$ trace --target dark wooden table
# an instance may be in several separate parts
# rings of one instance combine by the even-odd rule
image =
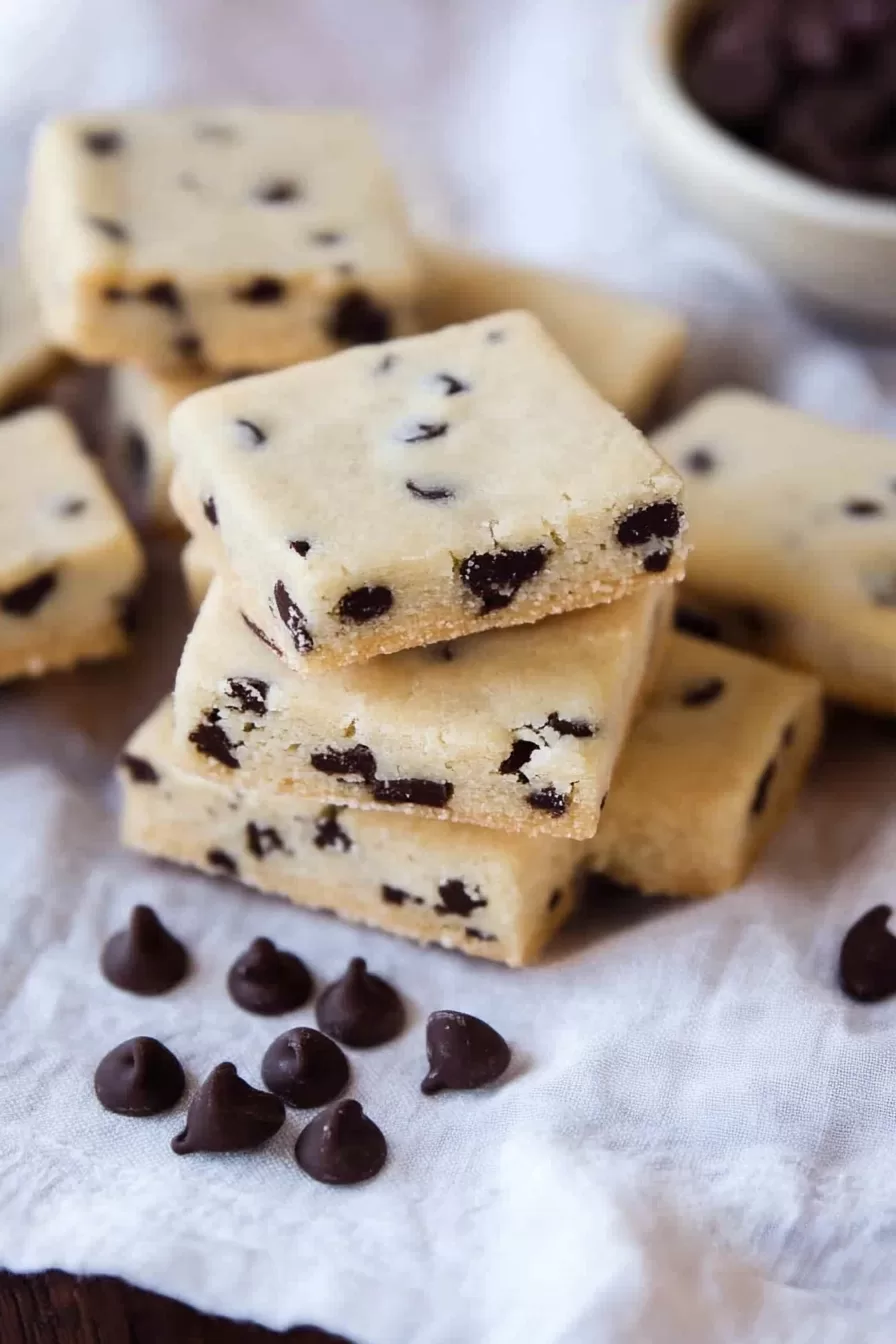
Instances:
[[[279,1334],[257,1326],[206,1316],[167,1298],[135,1288],[119,1280],[106,1277],[78,1278],[55,1270],[33,1275],[16,1275],[0,1272],[0,1344],[350,1344],[342,1338],[305,1325]]]

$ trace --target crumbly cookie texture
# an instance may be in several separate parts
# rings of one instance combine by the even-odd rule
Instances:
[[[436,817],[495,828],[584,839],[592,835],[654,651],[665,642],[671,603],[667,588],[647,587],[629,598],[524,627],[484,634],[320,673],[291,671],[257,635],[215,580],[182,655],[175,691],[177,735],[184,767],[267,794],[271,792]]]
[[[180,565],[190,604],[194,611],[199,609],[214,578],[214,570],[213,559],[208,550],[200,540],[190,537],[180,552]]]
[[[0,267],[0,411],[6,411],[34,391],[43,387],[63,365],[63,357],[43,332],[35,298],[21,270],[12,266]]]
[[[693,547],[683,597],[683,626],[702,632],[729,638],[776,661],[817,674],[831,697],[874,712],[896,714],[896,459],[891,438],[826,424],[756,395],[739,391],[723,391],[705,398],[653,439],[657,449],[682,473]]]
[[[674,313],[629,295],[598,287],[583,279],[547,269],[514,265],[487,255],[426,242],[421,245],[424,267],[421,324],[425,331],[511,309],[525,309],[534,314],[582,374],[600,394],[636,423],[643,423],[680,364],[686,342],[686,326]]]
[[[352,113],[219,108],[187,111],[137,111],[58,118],[41,127],[34,146],[25,221],[25,253],[48,331],[59,344],[86,361],[133,360],[160,371],[189,369],[199,362],[216,369],[266,369],[320,356],[347,345],[378,341],[415,329],[419,265],[398,193],[366,121]]]
[[[170,419],[176,464],[172,499],[188,530],[214,548],[215,562],[246,614],[293,668],[329,667],[613,600],[647,584],[680,578],[685,552],[679,478],[625,419],[589,387],[533,317],[522,312],[506,314],[212,389],[180,403]]]
[[[575,842],[518,836],[479,828],[346,808],[287,797],[258,797],[180,770],[173,744],[171,705],[166,701],[127,744],[120,767],[124,798],[121,832],[124,843],[153,855],[244,882],[263,891],[280,894],[300,905],[318,908],[422,942],[434,942],[476,956],[516,965],[533,961],[574,908],[584,848]]]
[[[94,464],[82,450],[72,427],[58,411],[38,408],[0,422],[0,457],[4,464],[4,484],[0,499],[0,681],[39,674],[83,661],[119,654],[127,650],[130,603],[145,571],[140,547],[123,513]]]
[[[184,398],[221,381],[221,376],[204,370],[178,377],[156,375],[134,364],[120,364],[113,367],[109,376],[110,425],[104,446],[104,459],[109,476],[128,505],[131,515],[143,526],[164,531],[179,530],[181,526],[170,502],[170,488],[173,466],[168,427],[170,412]]]
[[[646,894],[701,896],[722,892],[741,881],[795,799],[819,741],[822,726],[821,687],[817,679],[688,635],[672,635],[656,686],[620,758],[598,833],[587,847],[591,872]]]

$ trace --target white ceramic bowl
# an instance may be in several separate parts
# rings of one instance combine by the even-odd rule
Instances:
[[[637,0],[623,55],[624,84],[631,110],[655,163],[697,212],[734,240],[779,279],[818,306],[837,315],[896,329],[896,205],[817,184],[744,147],[712,124],[686,96],[677,74],[681,40],[701,0]]]

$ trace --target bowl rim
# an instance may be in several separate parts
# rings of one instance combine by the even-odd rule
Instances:
[[[775,196],[779,208],[850,230],[866,232],[870,229],[896,233],[896,204],[819,183],[742,144],[712,122],[688,96],[679,77],[673,50],[675,30],[685,11],[694,11],[709,0],[638,0],[633,9],[624,56],[632,82],[638,82],[646,107],[651,100],[664,106],[655,108],[655,121],[670,120],[669,130],[690,138],[718,170],[736,170],[742,185],[752,189],[755,195]]]

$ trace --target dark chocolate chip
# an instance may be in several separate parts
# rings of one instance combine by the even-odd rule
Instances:
[[[339,823],[338,817],[345,809],[330,805],[322,810],[315,822],[315,834],[313,844],[320,849],[336,848],[347,854],[352,848],[354,844],[349,834]]]
[[[72,496],[61,500],[57,507],[57,512],[60,517],[69,518],[80,516],[87,510],[88,502],[85,498]]]
[[[405,423],[395,430],[394,437],[399,442],[407,444],[413,444],[431,441],[442,437],[447,434],[449,427],[448,422],[425,421],[413,420]]]
[[[111,241],[122,243],[126,243],[130,237],[128,229],[118,221],[96,216],[88,216],[87,223]]]
[[[104,946],[101,957],[101,968],[106,979],[119,988],[135,994],[150,996],[167,992],[183,980],[189,970],[189,959],[185,946],[166,929],[152,909],[145,905],[136,905],[131,912],[127,928],[113,935]]]
[[[367,745],[359,744],[350,748],[340,750],[329,748],[322,752],[313,752],[310,756],[310,763],[312,767],[324,774],[342,777],[358,776],[367,783],[372,783],[376,775],[376,758]]]
[[[424,900],[402,889],[387,885],[383,885],[381,889],[381,896],[384,903],[400,907],[406,904],[423,905]]]
[[[191,362],[201,362],[203,351],[202,341],[196,333],[185,333],[174,338],[172,342],[172,348],[183,360]]]
[[[174,1054],[158,1040],[145,1036],[138,1036],[125,1041],[107,1053],[97,1067],[94,1078],[95,1093],[103,1108],[117,1114],[135,1117],[147,1117],[168,1111],[177,1104],[183,1094],[186,1083],[183,1068]]]
[[[538,743],[529,741],[525,739],[516,739],[513,744],[509,753],[499,766],[499,774],[516,774],[523,770],[539,747]],[[528,782],[523,775],[522,782]]]
[[[699,707],[713,702],[721,696],[725,689],[725,681],[719,677],[708,677],[692,683],[684,688],[681,697],[682,704],[687,707]]]
[[[764,769],[758,781],[751,805],[751,815],[758,816],[765,810],[771,785],[777,772],[777,765],[775,760],[771,760]]]
[[[310,997],[312,989],[311,975],[303,961],[293,953],[278,948],[270,939],[262,937],[254,940],[249,947],[231,966],[227,980],[228,992],[236,1004],[247,1011],[255,1014],[269,1016],[290,1012],[303,1006]]]
[[[626,548],[638,546],[657,539],[670,539],[677,536],[681,528],[682,514],[680,507],[675,501],[667,500],[640,506],[631,511],[618,521],[616,528],[616,538],[620,546]]]
[[[295,179],[277,178],[272,178],[260,184],[254,192],[255,199],[266,204],[284,204],[300,199],[304,193],[299,183]]]
[[[247,849],[254,858],[262,860],[270,854],[277,851],[285,852],[285,847],[281,836],[275,827],[260,826],[250,821],[246,827],[246,841]]]
[[[267,712],[267,696],[270,689],[269,684],[261,679],[247,676],[230,678],[225,683],[227,695],[236,701],[241,711],[262,718]]]
[[[233,743],[219,723],[220,714],[216,709],[206,712],[205,720],[197,725],[188,735],[188,739],[200,753],[213,759],[230,769],[240,768],[240,763],[234,752],[237,744]]]
[[[311,544],[308,540],[302,539],[297,539],[288,542],[289,548],[303,558],[307,556],[311,548]]]
[[[319,1027],[336,1041],[353,1048],[369,1048],[391,1041],[402,1032],[405,1022],[405,1011],[399,995],[385,980],[368,972],[365,959],[353,957],[342,977],[325,988],[318,998],[315,1010]]]
[[[123,148],[123,138],[119,131],[110,129],[84,131],[82,139],[84,145],[87,150],[98,157],[107,157],[117,153]]]
[[[464,930],[465,936],[469,939],[481,942],[497,942],[497,935],[482,931],[473,926],[467,926]]]
[[[291,1107],[307,1109],[323,1106],[334,1100],[347,1087],[350,1071],[348,1059],[337,1044],[315,1029],[301,1026],[286,1031],[274,1040],[264,1054],[261,1067],[262,1080],[267,1088]]]
[[[686,453],[682,459],[682,465],[685,470],[693,474],[704,475],[711,473],[717,465],[716,458],[708,448],[700,446],[693,449]]]
[[[715,643],[721,639],[721,629],[719,621],[704,613],[685,607],[680,606],[675,611],[675,629]]]
[[[255,1089],[239,1077],[235,1065],[225,1061],[213,1069],[194,1096],[188,1111],[185,1128],[171,1140],[171,1148],[178,1156],[198,1152],[228,1152],[254,1149],[273,1137],[282,1126],[285,1116],[283,1101],[268,1092]]]
[[[234,877],[238,875],[238,862],[226,851],[219,848],[214,848],[207,851],[206,856],[206,863],[221,874]]]
[[[287,288],[283,281],[273,276],[265,275],[257,277],[245,286],[232,292],[232,296],[236,301],[253,305],[268,305],[282,302],[286,298]]]
[[[435,912],[440,915],[448,914],[466,917],[473,913],[476,909],[485,907],[488,902],[479,893],[478,888],[474,888],[477,894],[471,895],[464,882],[458,879],[448,879],[439,885],[440,904],[435,907]]]
[[[433,1095],[443,1090],[471,1090],[491,1084],[504,1074],[510,1063],[511,1051],[504,1038],[489,1025],[475,1016],[450,1010],[440,1010],[430,1014],[426,1029],[426,1047],[429,1070],[421,1085],[421,1091],[426,1095]]]
[[[45,570],[11,589],[0,593],[0,608],[7,615],[22,618],[30,617],[41,607],[56,589],[58,580],[56,570]]]
[[[305,617],[301,610],[290,596],[283,582],[278,579],[274,589],[274,601],[276,609],[291,638],[295,650],[303,655],[311,652],[314,646],[314,641]]]
[[[859,1002],[871,1003],[880,1001],[896,994],[896,939],[887,927],[892,911],[891,907],[881,904],[866,912],[847,932],[840,951],[839,966],[840,985],[845,994]]]
[[[539,574],[544,567],[550,553],[544,545],[537,545],[523,550],[500,549],[494,552],[474,553],[465,558],[458,567],[462,584],[481,602],[480,616],[509,606],[522,586]]]
[[[181,296],[176,286],[171,281],[157,281],[142,289],[142,297],[145,301],[164,308],[176,313],[181,311],[183,306]]]
[[[646,572],[655,573],[661,573],[667,570],[671,560],[671,551],[667,550],[662,550],[649,553],[643,558],[643,567]]]
[[[366,292],[360,289],[352,289],[344,294],[337,300],[326,321],[325,330],[329,339],[335,343],[347,345],[376,344],[388,340],[392,332],[392,319],[388,312],[374,302]]]
[[[160,777],[154,766],[147,759],[127,752],[120,754],[119,761],[121,766],[128,774],[132,782],[140,784],[154,785],[159,782]]]
[[[866,498],[853,498],[846,501],[843,506],[843,511],[847,514],[854,517],[868,517],[880,515],[884,512],[884,505],[878,501]]]
[[[209,496],[202,501],[202,508],[204,516],[212,527],[218,527],[218,519],[217,508],[213,496]]]
[[[536,810],[544,811],[555,817],[562,816],[567,810],[570,798],[568,793],[564,794],[553,786],[549,785],[541,789],[530,792],[527,796],[526,800],[529,806]]]
[[[279,656],[282,656],[280,649],[263,630],[248,617],[244,612],[240,612],[243,621],[247,627],[258,639]]]
[[[392,805],[409,804],[439,808],[445,808],[453,796],[454,788],[453,783],[416,778],[400,778],[384,780],[378,779],[373,782],[372,795],[375,801]]]
[[[268,435],[253,421],[240,418],[235,421],[240,446],[249,449],[255,449],[266,443]]]
[[[562,899],[563,894],[562,889],[558,888],[551,893],[548,903],[548,911],[552,912],[557,909]]]
[[[387,1157],[386,1141],[381,1131],[365,1114],[357,1100],[344,1100],[336,1103],[316,1117],[302,1130],[296,1143],[295,1152],[297,1163],[309,1176],[322,1183],[337,1185],[350,1185],[371,1179],[382,1169]]]
[[[392,590],[384,585],[365,586],[346,592],[340,599],[336,608],[337,615],[343,623],[363,624],[378,618],[387,613],[395,603]]]
[[[309,235],[309,241],[314,245],[326,247],[335,246],[342,242],[345,236],[342,232],[331,229],[321,229],[312,231]]]
[[[448,486],[435,486],[425,487],[416,483],[412,480],[408,479],[405,483],[407,489],[412,496],[418,499],[431,502],[448,500],[456,498],[456,492]]]
[[[450,373],[440,372],[434,375],[432,380],[436,391],[448,396],[453,396],[465,393],[470,390],[469,385]]]
[[[555,711],[547,716],[547,725],[555,731],[559,736],[571,736],[578,739],[589,739],[595,737],[595,729],[588,721],[581,719],[563,719]]]
[[[195,125],[194,134],[197,139],[222,143],[229,143],[236,139],[236,133],[234,128],[225,124],[202,122]]]

